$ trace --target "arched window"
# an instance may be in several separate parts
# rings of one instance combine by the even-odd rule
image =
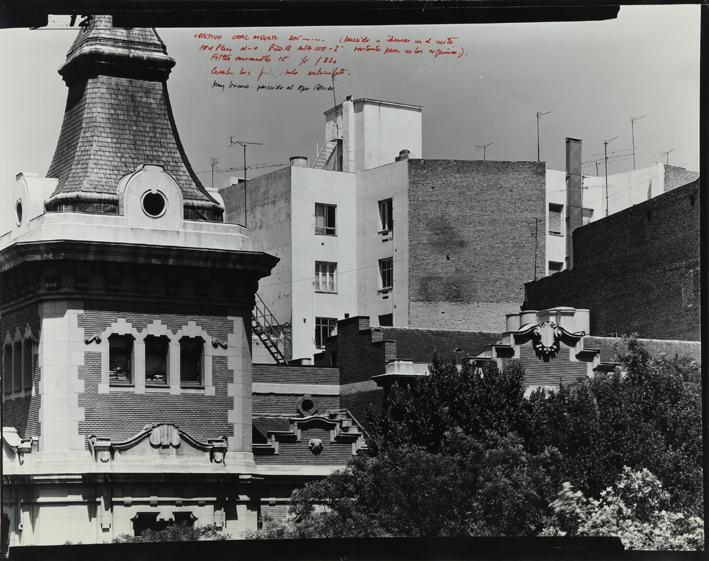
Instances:
[[[130,335],[118,335],[114,334],[109,336],[109,381],[111,385],[133,385],[133,356],[134,338]]]
[[[4,394],[12,394],[12,345],[5,345],[3,349],[3,355],[2,382]]]
[[[201,386],[203,382],[202,376],[203,368],[204,340],[200,337],[182,337],[180,340],[180,382],[182,386]]]
[[[34,369],[32,346],[32,340],[28,339],[24,340],[23,355],[23,387],[26,391],[32,388]]]
[[[13,392],[20,392],[22,389],[22,342],[18,341],[14,344],[13,357]]]
[[[164,336],[147,336],[144,341],[145,345],[145,383],[151,385],[167,385],[169,381],[168,371],[169,341],[168,337]]]

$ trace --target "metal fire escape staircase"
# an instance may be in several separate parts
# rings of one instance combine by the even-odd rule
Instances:
[[[312,166],[315,169],[324,169],[337,147],[338,142],[337,139],[327,141],[319,152]]]
[[[255,305],[252,313],[251,320],[252,332],[256,334],[263,345],[273,358],[278,365],[286,365],[286,358],[290,353],[292,337],[290,326],[279,324],[275,317],[258,294],[255,294]]]

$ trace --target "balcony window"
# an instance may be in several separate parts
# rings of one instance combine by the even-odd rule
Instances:
[[[324,348],[326,339],[331,336],[336,334],[337,326],[337,318],[316,317],[315,334],[315,342],[316,348]]]
[[[336,235],[336,205],[325,204],[321,203],[315,203],[315,233],[322,235]]]
[[[393,230],[392,200],[391,198],[379,201],[380,232],[387,233]]]
[[[333,293],[337,292],[336,276],[337,264],[332,262],[315,262],[315,288],[316,292],[326,292]]]
[[[168,385],[168,371],[169,339],[165,336],[149,336],[145,338],[145,378],[146,384],[155,385]]]
[[[393,258],[379,259],[380,290],[389,290],[393,288]]]
[[[115,385],[129,385],[133,383],[132,373],[134,340],[132,336],[128,335],[111,335],[109,338],[109,383]]]
[[[203,382],[202,377],[203,366],[204,342],[201,337],[184,337],[180,339],[180,381],[182,386],[201,386]]]

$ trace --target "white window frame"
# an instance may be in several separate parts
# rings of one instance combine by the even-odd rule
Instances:
[[[387,258],[379,259],[378,263],[379,265],[379,291],[389,291],[393,289],[394,277],[393,257],[389,257]],[[385,273],[386,269],[389,269],[389,274],[390,278],[388,283],[385,282]]]
[[[315,261],[315,277],[314,284],[316,292],[325,293],[337,293],[337,263],[335,262]]]
[[[380,225],[379,233],[386,234],[393,231],[393,199],[391,198],[381,200],[378,202],[379,216],[379,227]]]
[[[329,337],[337,334],[337,318],[323,317],[315,317],[315,335],[314,342],[317,349],[325,349],[325,340]],[[323,337],[320,330],[327,329],[329,330],[329,334]],[[318,335],[320,332],[320,342],[318,342]]]
[[[326,203],[315,203],[315,235],[329,235],[334,236],[337,232],[336,223],[337,225],[337,205]],[[322,215],[323,225],[318,225],[319,210],[322,209]],[[328,223],[329,209],[332,208],[332,224]]]

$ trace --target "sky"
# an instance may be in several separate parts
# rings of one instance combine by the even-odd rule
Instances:
[[[243,149],[230,146],[230,138],[261,143],[248,148],[248,164],[287,164],[289,156],[304,155],[312,159],[324,140],[324,111],[333,106],[333,91],[255,91],[255,77],[250,77],[251,88],[226,90],[214,86],[213,68],[230,66],[215,64],[199,45],[216,43],[195,38],[196,32],[221,34],[232,48],[252,43],[226,40],[238,34],[299,35],[321,40],[320,45],[340,45],[344,35],[386,42],[388,34],[411,41],[452,37],[457,55],[439,57],[353,52],[352,45],[338,49],[336,67],[347,70],[335,78],[335,96],[338,103],[349,95],[423,106],[423,158],[480,159],[483,153],[474,146],[492,143],[485,152],[489,160],[537,160],[536,113],[552,111],[541,119],[541,157],[552,169],[564,169],[564,139],[571,136],[583,140],[583,159],[589,162],[603,153],[603,140],[618,136],[609,145],[609,151],[631,149],[631,117],[645,116],[635,123],[636,165],[639,169],[666,158],[661,152],[670,150],[669,163],[699,170],[699,6],[622,6],[617,20],[595,22],[527,23],[427,26],[230,29],[156,29],[176,63],[168,83],[175,120],[189,159],[205,185],[211,184],[211,159],[216,157],[215,187],[243,171],[224,171],[242,166]],[[0,94],[0,184],[8,189],[19,171],[46,173],[59,135],[68,90],[57,72],[77,31],[64,29],[26,30],[0,30],[0,66],[4,79]],[[609,174],[632,169],[631,158],[610,161]],[[303,84],[330,84],[330,77],[297,79]],[[249,170],[249,178],[274,169],[265,167]],[[262,83],[288,83],[284,78],[266,78]],[[595,175],[595,164],[588,163],[583,172]],[[288,66],[275,64],[276,72]],[[238,82],[239,76],[224,79]]]

